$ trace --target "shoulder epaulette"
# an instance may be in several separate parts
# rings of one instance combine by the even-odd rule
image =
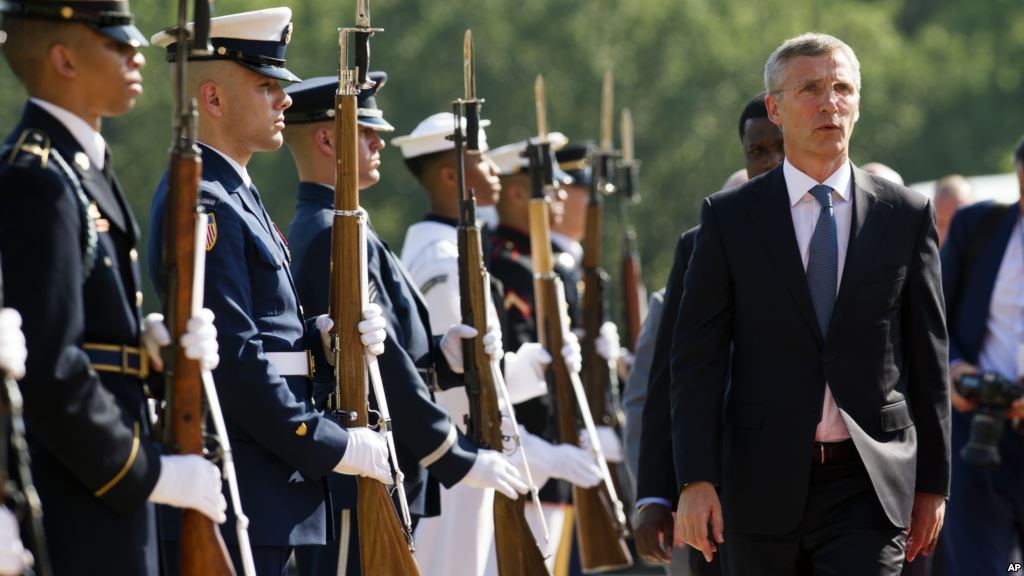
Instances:
[[[51,150],[49,137],[43,131],[33,128],[26,128],[19,136],[14,145],[3,150],[3,156],[7,164],[12,166],[21,163],[38,163],[39,168],[46,168]]]
[[[52,148],[49,136],[44,132],[35,128],[26,128],[19,136],[14,145],[0,149],[0,157],[9,166],[36,167],[43,169],[56,169],[71,187],[78,205],[80,217],[82,223],[81,246],[83,257],[83,281],[88,279],[94,266],[98,241],[96,226],[90,211],[91,202],[86,195],[80,179],[55,148]]]

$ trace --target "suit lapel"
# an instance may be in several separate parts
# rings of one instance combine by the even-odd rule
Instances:
[[[874,182],[868,174],[853,166],[853,215],[843,274],[840,283],[838,296],[829,328],[830,335],[842,319],[872,263],[874,255],[884,235],[887,218],[892,206],[878,198]]]
[[[814,311],[795,234],[788,191],[783,173],[782,163],[762,178],[758,186],[749,194],[747,203],[749,214],[761,238],[761,244],[769,254],[773,264],[772,268],[777,272],[790,293],[801,317],[807,326],[817,337],[819,341],[823,340]]]

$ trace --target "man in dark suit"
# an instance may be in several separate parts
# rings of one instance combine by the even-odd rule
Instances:
[[[952,379],[981,371],[997,373],[1008,380],[1019,381],[1024,371],[1024,205],[1024,200],[1008,205],[984,202],[959,210],[953,218],[942,254],[943,285],[948,310],[950,341],[950,370]],[[959,452],[968,441],[977,403],[960,396],[954,388],[951,395],[953,408],[952,429],[953,471],[948,521],[941,546],[947,575],[985,574],[1005,570],[1013,549],[1023,541],[1020,525],[1024,517],[1024,438],[1012,421],[1024,417],[1024,399],[1015,400],[1006,411],[1001,438],[998,446],[1001,463],[995,470],[966,462]],[[1024,142],[1023,138],[1015,150],[1015,167],[1019,182],[1024,182]]]
[[[671,357],[674,458],[680,495],[676,527],[683,541],[703,551],[709,561],[720,546],[726,574],[789,574],[799,570],[822,574],[898,574],[904,560],[931,549],[942,520],[949,481],[949,415],[947,345],[933,208],[926,197],[852,167],[848,157],[849,138],[859,114],[860,66],[850,47],[828,35],[808,34],[786,41],[770,57],[764,70],[769,116],[785,133],[785,163],[737,188],[716,193],[703,201],[702,216],[679,313]]]
[[[677,489],[672,461],[669,358],[675,326],[675,318],[683,292],[683,283],[699,227],[695,227],[682,234],[677,243],[675,257],[666,288],[653,295],[641,334],[635,361],[627,381],[623,401],[627,416],[627,453],[637,451],[637,520],[634,527],[638,553],[648,561],[671,563],[671,573],[719,574],[718,561],[706,564],[697,550],[685,548],[676,551],[676,559],[672,562],[673,524],[671,512]],[[745,162],[744,172],[750,177],[755,177],[776,167],[784,158],[782,131],[768,118],[764,92],[747,102],[739,120],[738,131]],[[632,451],[629,439],[639,435],[638,448]],[[651,341],[649,346],[639,344]]]

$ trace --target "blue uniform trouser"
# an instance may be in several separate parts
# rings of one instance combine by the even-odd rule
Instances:
[[[968,440],[972,415],[954,411],[952,419],[952,471],[951,494],[947,507],[941,543],[947,576],[972,576],[980,574],[1005,573],[1013,551],[1016,547],[1021,546],[1024,520],[1024,437],[1006,424],[1000,443],[1001,464],[996,470],[988,470],[964,462],[959,453]]]
[[[322,546],[298,546],[295,550],[296,562],[300,576],[337,576],[342,527],[346,522],[342,515],[343,511],[348,513],[349,536],[347,544],[347,559],[345,576],[361,576],[361,567],[359,549],[358,526],[356,509],[349,510],[334,510],[335,517],[334,521],[339,537]]]

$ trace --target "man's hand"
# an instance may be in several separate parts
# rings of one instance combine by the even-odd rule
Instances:
[[[673,520],[670,507],[655,503],[651,503],[641,507],[634,529],[634,534],[637,551],[642,558],[649,562],[665,564],[671,563],[671,559],[673,540]]]
[[[945,502],[945,497],[937,494],[919,492],[915,494],[906,547],[906,562],[912,562],[920,553],[928,557],[933,551],[944,520]]]
[[[187,358],[199,361],[203,370],[214,370],[219,363],[219,347],[217,341],[217,331],[214,323],[215,317],[211,310],[202,308],[197,315],[190,318],[186,324],[186,329],[179,341]],[[161,313],[149,313],[143,320],[141,339],[154,371],[163,371],[161,349],[171,343],[171,336]]]
[[[621,440],[614,428],[607,426],[600,425],[595,427],[598,439],[601,445],[602,451],[606,461],[610,464],[616,464],[624,462],[624,454]],[[590,437],[586,428],[581,428],[578,433],[579,447],[590,452],[591,447]]]
[[[978,374],[978,368],[966,362],[956,362],[951,368],[950,373],[950,394],[952,407],[959,412],[971,412],[977,409],[977,402],[973,400],[968,400],[962,396],[957,392],[955,383],[962,375],[974,374]]]
[[[476,460],[469,471],[463,478],[461,482],[469,486],[485,489],[493,489],[514,500],[521,494],[527,494],[529,488],[520,472],[512,462],[501,453],[490,450],[479,450]]]
[[[705,480],[688,484],[681,493],[678,505],[676,521],[676,544],[686,544],[702,552],[706,561],[712,562],[714,553],[718,551],[717,544],[724,543],[724,523],[720,501],[713,485]],[[713,540],[709,539],[708,528],[710,520]]]
[[[457,324],[451,326],[443,335],[440,344],[440,348],[452,371],[457,374],[464,373],[463,340],[477,337],[478,331],[474,328],[464,324]],[[502,333],[496,325],[488,324],[486,332],[481,340],[486,354],[490,357],[492,362],[500,361],[504,354],[502,343]]]

